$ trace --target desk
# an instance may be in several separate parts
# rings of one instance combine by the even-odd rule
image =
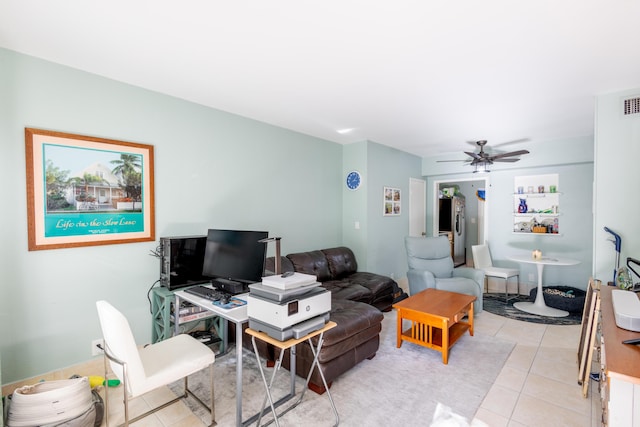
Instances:
[[[603,405],[603,417],[606,425],[618,427],[637,426],[640,419],[640,406],[638,402],[640,398],[640,363],[640,346],[624,344],[621,342],[628,339],[640,338],[640,333],[627,330],[617,327],[612,302],[612,291],[619,288],[611,286],[601,286],[601,368],[600,393]]]
[[[546,305],[543,294],[542,280],[544,265],[567,266],[579,264],[579,261],[570,259],[553,257],[543,257],[540,259],[535,259],[530,255],[527,256],[522,256],[506,257],[510,260],[521,263],[536,264],[537,268],[537,293],[535,302],[520,302],[514,303],[514,307],[522,311],[538,315],[552,317],[566,317],[569,313],[566,311],[553,308]]]
[[[184,300],[211,311],[224,319],[225,323],[223,326],[226,330],[228,320],[236,324],[236,422],[236,426],[243,426],[242,417],[242,338],[243,330],[242,325],[248,321],[247,305],[230,309],[225,309],[214,305],[211,301],[183,291],[174,291],[175,299],[175,307],[180,307],[180,300]],[[179,334],[179,320],[174,322],[176,335]],[[225,350],[227,347],[227,335],[225,332],[224,337],[224,341]],[[237,295],[238,298],[246,300],[247,294]]]
[[[278,417],[283,415],[298,405],[302,400],[307,389],[314,368],[318,369],[335,417],[336,422],[334,426],[339,425],[339,417],[324,376],[318,365],[318,356],[322,346],[324,332],[337,326],[336,322],[330,321],[322,328],[312,332],[298,339],[292,338],[286,341],[279,341],[262,332],[256,331],[250,328],[246,330],[247,334],[251,335],[253,346],[261,376],[266,389],[266,395],[263,401],[262,407],[258,415],[257,425],[260,426],[260,422],[267,400],[271,408],[276,426],[279,427]],[[295,346],[304,341],[308,342],[314,357],[306,382],[299,399],[279,414],[276,413],[275,406],[271,393],[271,389],[275,376],[281,365],[285,351],[290,348],[292,353],[291,358],[295,353]],[[255,339],[259,339],[280,349],[280,354],[275,366],[269,383],[267,383],[265,375],[260,362],[260,358]],[[315,348],[311,339],[319,334],[317,347]]]

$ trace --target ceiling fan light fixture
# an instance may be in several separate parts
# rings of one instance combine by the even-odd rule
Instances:
[[[490,172],[489,167],[490,162],[486,162],[483,161],[475,163],[475,169],[472,173],[488,173]]]

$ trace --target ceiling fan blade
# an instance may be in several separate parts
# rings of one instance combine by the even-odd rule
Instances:
[[[507,157],[516,156],[525,154],[529,154],[529,150],[517,150],[519,151],[515,151],[493,155],[490,157],[495,160],[496,159]]]
[[[475,159],[481,159],[481,155],[480,157],[478,154],[471,152],[467,152],[465,151],[464,153],[474,158]]]
[[[494,157],[493,161],[498,162],[516,162],[520,160],[519,158],[501,158],[495,159]]]
[[[472,160],[467,159],[465,160],[438,160],[435,162],[469,162]]]

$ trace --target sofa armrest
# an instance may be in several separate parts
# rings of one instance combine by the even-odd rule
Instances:
[[[477,283],[480,290],[484,289],[484,284],[485,274],[483,270],[467,267],[458,267],[453,270],[453,277],[462,277],[466,278],[471,279]]]
[[[430,288],[435,288],[435,277],[432,272],[425,270],[412,269],[407,272],[407,277],[409,284],[410,295],[413,295],[425,289]]]

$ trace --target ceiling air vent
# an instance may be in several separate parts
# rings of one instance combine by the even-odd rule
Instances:
[[[632,98],[624,99],[624,116],[632,115],[636,114],[640,114],[640,97],[636,97]]]

